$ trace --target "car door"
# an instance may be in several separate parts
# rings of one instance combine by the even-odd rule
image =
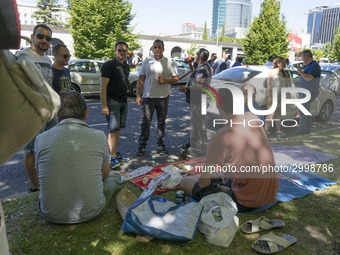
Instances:
[[[186,63],[178,61],[175,61],[177,67],[178,73],[178,78],[181,79],[178,83],[186,83],[190,78],[190,74],[186,75],[189,71],[190,73],[190,69],[189,67]],[[182,76],[187,75],[184,77]]]

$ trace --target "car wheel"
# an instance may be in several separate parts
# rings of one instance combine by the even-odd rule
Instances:
[[[131,96],[136,97],[137,91],[137,81],[135,81],[131,84],[130,89],[130,91],[129,92]]]
[[[71,86],[71,91],[75,91],[79,93],[80,93],[80,89],[76,84],[72,83]]]
[[[317,117],[318,120],[321,121],[327,121],[330,117],[333,111],[333,104],[330,100],[326,101],[322,106],[319,114]]]

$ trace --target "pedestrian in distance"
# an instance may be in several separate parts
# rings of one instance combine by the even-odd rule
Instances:
[[[213,66],[212,69],[213,67],[213,74],[215,75],[222,71],[226,70],[227,69],[227,65],[226,62],[228,59],[227,55],[224,55],[221,60],[217,61]]]
[[[270,55],[268,56],[268,60],[264,65],[264,66],[273,67],[273,62],[275,58],[273,57],[275,56]]]
[[[142,118],[141,131],[138,143],[138,148],[136,153],[136,157],[145,154],[146,147],[149,136],[150,125],[152,120],[153,114],[156,109],[157,117],[157,130],[158,150],[164,153],[168,153],[164,138],[165,138],[165,131],[166,121],[170,91],[170,85],[178,83],[178,74],[176,66],[174,62],[163,55],[164,51],[164,42],[158,39],[153,42],[153,57],[143,61],[139,72],[139,76],[137,84],[137,91],[136,102],[139,107],[142,107]]]
[[[52,87],[53,81],[53,73],[51,60],[44,54],[49,48],[52,42],[52,31],[47,25],[43,24],[39,24],[34,27],[31,37],[32,42],[31,47],[23,49],[17,53],[18,60],[28,58],[32,60],[41,72],[42,75],[45,81]],[[25,155],[24,158],[24,167],[29,178],[30,186],[27,192],[35,192],[39,191],[39,182],[38,175],[37,171],[35,167],[35,158],[34,154],[35,148],[35,136],[24,148]],[[58,123],[58,119],[55,115],[54,118],[47,123],[44,124],[39,133],[41,133],[54,127]]]
[[[232,66],[232,67],[241,66],[242,66],[242,57],[236,57],[236,61],[235,62]]]
[[[66,45],[61,44],[57,44],[57,45],[53,47],[54,62],[52,66],[53,72],[53,88],[59,95],[67,92],[71,90],[71,79],[69,70],[66,67],[71,56],[69,51]]]
[[[302,57],[304,68],[300,67],[302,66],[297,67],[297,71],[301,76],[298,83],[297,87],[307,89],[311,93],[311,97],[308,102],[301,104],[310,112],[311,105],[318,95],[320,86],[321,69],[318,63],[313,59],[313,55],[310,50],[306,50],[302,52]],[[312,121],[312,115],[305,115],[299,108],[299,125],[298,134],[302,135],[303,134],[309,134],[310,132]],[[305,95],[300,92],[299,97],[304,99]]]
[[[126,157],[120,152],[118,151],[118,147],[120,136],[120,130],[126,126],[127,112],[127,98],[129,82],[128,79],[130,71],[130,68],[126,60],[128,48],[127,42],[121,41],[117,41],[115,45],[115,51],[116,57],[104,63],[101,70],[101,86],[100,93],[102,108],[102,114],[107,118],[109,132],[108,137],[108,145],[109,143],[111,157],[110,164],[111,169],[116,169],[120,167],[120,163],[129,161],[131,158]]]
[[[209,58],[208,63],[212,68],[214,64],[216,59],[217,59],[217,54],[216,53],[212,53],[210,59]]]

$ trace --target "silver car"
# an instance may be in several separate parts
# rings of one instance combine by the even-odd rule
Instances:
[[[70,71],[71,79],[71,88],[76,91],[85,95],[88,94],[100,94],[101,69],[105,61],[94,60],[90,59],[74,59],[69,61],[68,67]],[[131,96],[135,96],[136,92],[136,87],[138,76],[138,74],[134,73],[130,73],[129,78],[130,85],[128,88],[128,92]]]
[[[340,95],[340,65],[325,64],[321,64],[320,66],[321,68],[321,83],[320,81],[321,86],[322,86],[332,91],[337,95]]]
[[[255,100],[262,109],[266,109],[266,90],[267,78],[271,69],[263,66],[242,66],[228,69],[212,77],[211,86],[216,89],[225,87],[225,84],[231,84],[241,88],[245,83],[249,83],[255,86],[256,92]],[[334,93],[327,89],[320,87],[318,96],[311,105],[311,114],[316,117],[321,121],[327,121],[333,112],[336,104],[336,98]],[[289,79],[289,87],[295,88],[300,77],[298,73],[292,70],[286,69]],[[292,104],[287,104],[287,112],[286,119],[296,119],[298,115],[297,107]],[[214,103],[209,103],[207,113],[210,117],[214,118],[219,117],[219,113]],[[290,92],[287,98],[298,98],[298,94],[296,93]]]

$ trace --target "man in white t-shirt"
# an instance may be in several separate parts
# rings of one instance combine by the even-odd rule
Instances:
[[[149,58],[143,61],[139,74],[137,86],[137,94],[136,101],[138,106],[142,108],[142,117],[141,132],[139,140],[139,145],[135,156],[140,156],[145,154],[146,144],[149,138],[150,125],[154,111],[156,110],[157,116],[157,128],[158,150],[164,153],[168,153],[168,150],[164,142],[165,132],[165,124],[167,113],[170,90],[170,84],[176,84],[178,81],[178,74],[176,65],[172,60],[163,56],[164,48],[164,42],[158,39],[154,41],[153,46],[154,58]]]

